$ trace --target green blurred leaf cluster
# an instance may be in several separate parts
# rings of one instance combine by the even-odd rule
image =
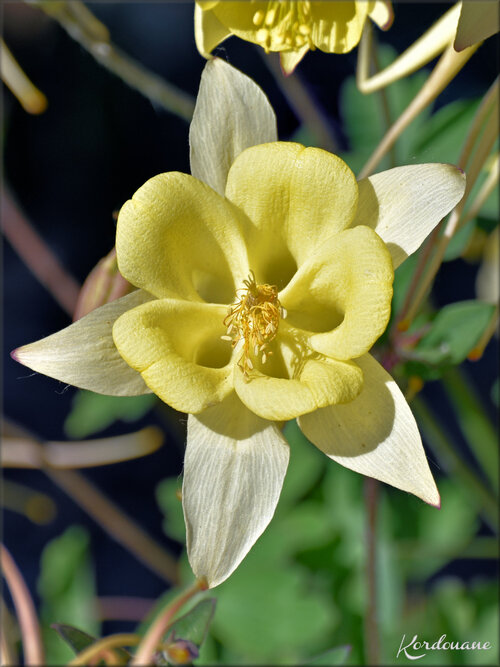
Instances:
[[[89,550],[89,536],[82,527],[75,525],[70,527],[59,537],[54,539],[47,545],[42,553],[38,583],[38,590],[41,600],[41,618],[44,644],[46,650],[47,665],[64,664],[74,656],[72,650],[62,642],[55,630],[49,627],[53,624],[69,624],[93,636],[98,636],[100,631],[96,603],[96,593],[94,573]]]
[[[406,371],[408,375],[417,375],[427,380],[440,378],[444,370],[448,368],[459,364],[466,359],[468,355],[478,342],[483,332],[490,322],[494,312],[494,306],[490,304],[471,300],[447,305],[437,312],[433,320],[427,323],[428,330],[411,350],[411,360],[406,365]]]
[[[66,433],[70,438],[79,439],[98,433],[119,420],[129,423],[136,421],[149,412],[157,401],[156,395],[152,394],[130,397],[107,396],[84,390],[78,390],[75,395],[71,411],[65,420],[64,427]]]

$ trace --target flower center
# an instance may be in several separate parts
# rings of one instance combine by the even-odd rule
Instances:
[[[269,345],[277,334],[280,318],[286,318],[286,310],[281,307],[278,297],[278,290],[276,286],[267,284],[257,285],[253,271],[251,271],[249,277],[243,281],[245,287],[237,290],[235,303],[230,307],[229,312],[223,322],[227,329],[227,335],[223,335],[222,339],[230,341],[237,354],[241,350],[242,354],[237,362],[246,379],[254,366],[250,357],[252,353],[257,357],[261,355],[262,364],[272,353],[269,349]]]
[[[313,48],[311,33],[312,32],[311,5],[310,1],[273,1],[268,3],[265,11],[259,10],[254,13],[253,22],[258,29],[256,35],[257,41],[267,52],[271,47],[273,51],[296,50],[307,44],[311,48]]]

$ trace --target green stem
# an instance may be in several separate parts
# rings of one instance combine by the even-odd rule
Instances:
[[[465,437],[484,473],[491,483],[494,490],[498,491],[499,486],[498,463],[498,437],[475,391],[469,382],[464,372],[457,368],[450,368],[442,377],[444,387],[450,401],[455,409],[458,421]]]
[[[376,534],[378,499],[378,483],[375,479],[368,477],[364,479],[366,519],[366,533],[367,563],[366,567],[368,600],[368,606],[365,618],[364,638],[365,642],[365,655],[370,666],[380,665],[380,647],[378,629],[377,596],[376,555]]]
[[[194,596],[208,588],[205,579],[199,579],[186,591],[172,602],[152,623],[141,642],[130,665],[143,665],[150,664],[156,650],[177,612]]]
[[[455,476],[465,486],[469,489],[471,501],[476,503],[480,512],[494,532],[498,532],[498,507],[495,497],[485,488],[483,483],[476,475],[462,460],[455,450],[448,433],[438,421],[423,399],[418,396],[412,400],[412,409],[419,424],[431,448],[441,464],[450,474]]]
[[[392,125],[391,112],[387,92],[385,87],[383,87],[378,90],[378,96],[380,101],[385,127],[384,129],[386,133]],[[380,65],[378,57],[378,45],[375,35],[370,43],[370,54],[373,65],[376,72],[380,71]],[[392,145],[389,151],[390,166],[395,167],[397,163],[396,152],[396,145]]]

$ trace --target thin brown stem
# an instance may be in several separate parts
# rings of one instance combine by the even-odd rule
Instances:
[[[0,604],[0,664],[4,667],[14,666],[19,664],[16,648],[16,633],[14,629],[14,621],[3,599],[1,599]]]
[[[172,621],[175,615],[184,605],[189,600],[201,591],[206,590],[207,586],[205,580],[198,580],[189,589],[170,604],[154,621],[147,632],[138,648],[131,665],[143,665],[150,664],[157,647]]]
[[[80,286],[74,277],[64,269],[60,262],[40,236],[31,225],[20,209],[14,202],[7,189],[4,186],[2,195],[1,208],[2,232],[19,256],[34,275],[68,314],[72,316],[79,294]]]
[[[464,66],[480,45],[476,44],[458,53],[454,50],[452,44],[446,49],[426,82],[412,101],[387,132],[359,174],[359,179],[364,178],[372,174],[379,163],[391,148],[402,133],[418,115],[437,97]]]
[[[92,13],[84,3],[77,0],[69,2],[46,2],[42,0],[34,0],[33,3],[53,18],[102,65],[119,77],[127,84],[138,91],[151,100],[159,104],[169,111],[189,122],[194,110],[194,99],[188,94],[147,69],[125,53],[121,51],[111,42],[108,29]]]
[[[133,634],[116,634],[98,640],[80,653],[72,660],[68,663],[68,667],[96,664],[93,660],[98,657],[110,652],[115,648],[129,647],[138,644],[140,640],[140,636]]]
[[[412,277],[399,314],[396,323],[396,331],[405,331],[408,327],[406,320],[406,314],[409,309],[416,291],[423,275],[428,262],[439,236],[440,224],[438,224],[429,237],[419,257],[418,262]]]
[[[166,550],[161,547],[120,509],[82,475],[72,470],[60,470],[45,468],[44,472],[92,517],[109,534],[144,564],[166,581],[174,584],[178,583],[178,569],[176,561]]]
[[[320,147],[334,153],[338,152],[339,148],[337,140],[326,119],[312,99],[296,73],[284,77],[279,62],[279,56],[275,54],[267,54],[258,46],[258,52],[273,75],[277,84],[303,125],[307,127],[316,138]]]
[[[376,531],[378,496],[378,484],[377,480],[367,477],[364,481],[366,516],[366,533],[367,561],[366,566],[368,601],[368,606],[365,621],[364,635],[365,639],[365,653],[368,665],[375,666],[380,664],[380,646],[378,629],[376,559]]]
[[[21,631],[25,664],[28,665],[43,665],[45,660],[40,628],[34,604],[24,580],[16,564],[8,550],[4,545],[0,545],[0,551],[2,570],[12,596]]]

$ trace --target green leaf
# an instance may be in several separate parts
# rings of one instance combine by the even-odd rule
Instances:
[[[242,662],[253,664],[279,664],[298,660],[300,656],[317,648],[317,652],[325,648],[323,643],[331,631],[335,619],[334,608],[327,594],[312,588],[312,578],[302,569],[290,562],[275,566],[271,564],[265,566],[259,558],[254,556],[258,544],[235,573],[218,588],[218,607],[213,626],[214,635],[222,642],[223,646],[239,656]]]
[[[493,488],[498,491],[499,482],[498,469],[498,434],[483,407],[483,402],[468,379],[466,374],[458,368],[450,368],[443,375],[443,385],[449,399],[457,415],[457,420],[472,451],[480,464],[485,475],[489,480]]]
[[[348,645],[334,648],[313,659],[309,659],[303,663],[307,666],[320,665],[345,665],[350,655],[352,647]]]
[[[386,132],[390,123],[396,119],[408,105],[422,86],[426,79],[426,73],[420,72],[396,82],[383,91],[368,95],[362,94],[358,89],[354,77],[348,79],[341,88],[340,110],[350,147],[349,151],[341,155],[355,173],[359,171]],[[426,109],[412,123],[398,140],[395,148],[397,164],[404,164],[413,159],[413,145],[430,112]],[[378,54],[381,69],[395,60],[397,54],[393,48],[387,45],[379,45]],[[390,159],[387,155],[376,170],[381,171],[391,167]],[[385,118],[384,99],[386,100],[390,119]]]
[[[414,350],[415,360],[425,362],[434,365],[455,365],[461,363],[478,342],[483,332],[491,320],[494,309],[493,305],[482,302],[470,300],[448,305],[441,309],[434,320],[431,329],[419,342]]]
[[[467,224],[460,228],[458,232],[453,235],[446,249],[444,256],[444,261],[449,261],[457,258],[461,256],[469,243],[475,230],[475,220],[470,220]]]
[[[64,423],[65,431],[69,438],[80,439],[101,431],[111,425],[116,421],[134,422],[146,414],[153,406],[157,400],[155,395],[151,394],[132,397],[125,397],[107,396],[80,389],[75,395],[71,411]]]
[[[402,307],[415,270],[417,265],[420,253],[418,252],[410,256],[396,269],[393,286],[393,296],[391,310],[391,317],[396,316],[400,311]]]
[[[328,461],[324,454],[308,441],[299,428],[295,420],[286,423],[284,430],[285,437],[290,445],[290,461],[280,498],[278,510],[296,503],[301,498],[307,494],[316,484]]]
[[[457,100],[443,107],[434,113],[420,128],[418,139],[414,147],[416,162],[444,162],[456,164],[466,135],[473,117],[479,104],[479,100]]]
[[[164,641],[173,641],[177,639],[189,640],[199,648],[205,639],[213,619],[217,602],[216,598],[207,598],[200,602],[187,613],[172,624]]]
[[[496,406],[497,408],[500,407],[500,378],[497,377],[493,384],[491,388],[491,393],[490,391],[492,401]]]
[[[161,481],[157,486],[155,490],[156,500],[162,513],[164,514],[163,529],[167,536],[185,545],[186,537],[186,533],[181,500],[178,495],[181,491],[183,481],[178,478],[168,478]]]
[[[59,537],[51,540],[42,552],[40,573],[38,581],[38,589],[41,599],[41,617],[44,643],[46,647],[48,664],[65,664],[73,655],[71,650],[61,642],[58,636],[50,627],[54,623],[71,625],[93,636],[100,636],[100,628],[95,607],[95,583],[93,569],[90,558],[88,533],[84,528],[75,525],[70,527]]]
[[[85,649],[97,641],[98,639],[72,626],[68,625],[55,623],[51,625],[51,628],[55,630],[64,641],[68,644],[75,654],[78,654]],[[123,664],[128,663],[131,657],[131,654],[123,648],[116,647],[112,649],[124,662]]]
[[[51,624],[51,626],[70,647],[76,655],[95,642],[96,638],[72,626],[58,623]]]
[[[426,579],[434,574],[447,564],[460,556],[466,546],[473,538],[478,528],[479,524],[475,507],[470,501],[468,494],[462,487],[446,479],[441,479],[438,484],[442,500],[441,510],[426,506],[419,507],[414,518],[416,534],[413,540],[403,540],[396,546],[401,560],[401,564],[407,575],[415,579]]]

